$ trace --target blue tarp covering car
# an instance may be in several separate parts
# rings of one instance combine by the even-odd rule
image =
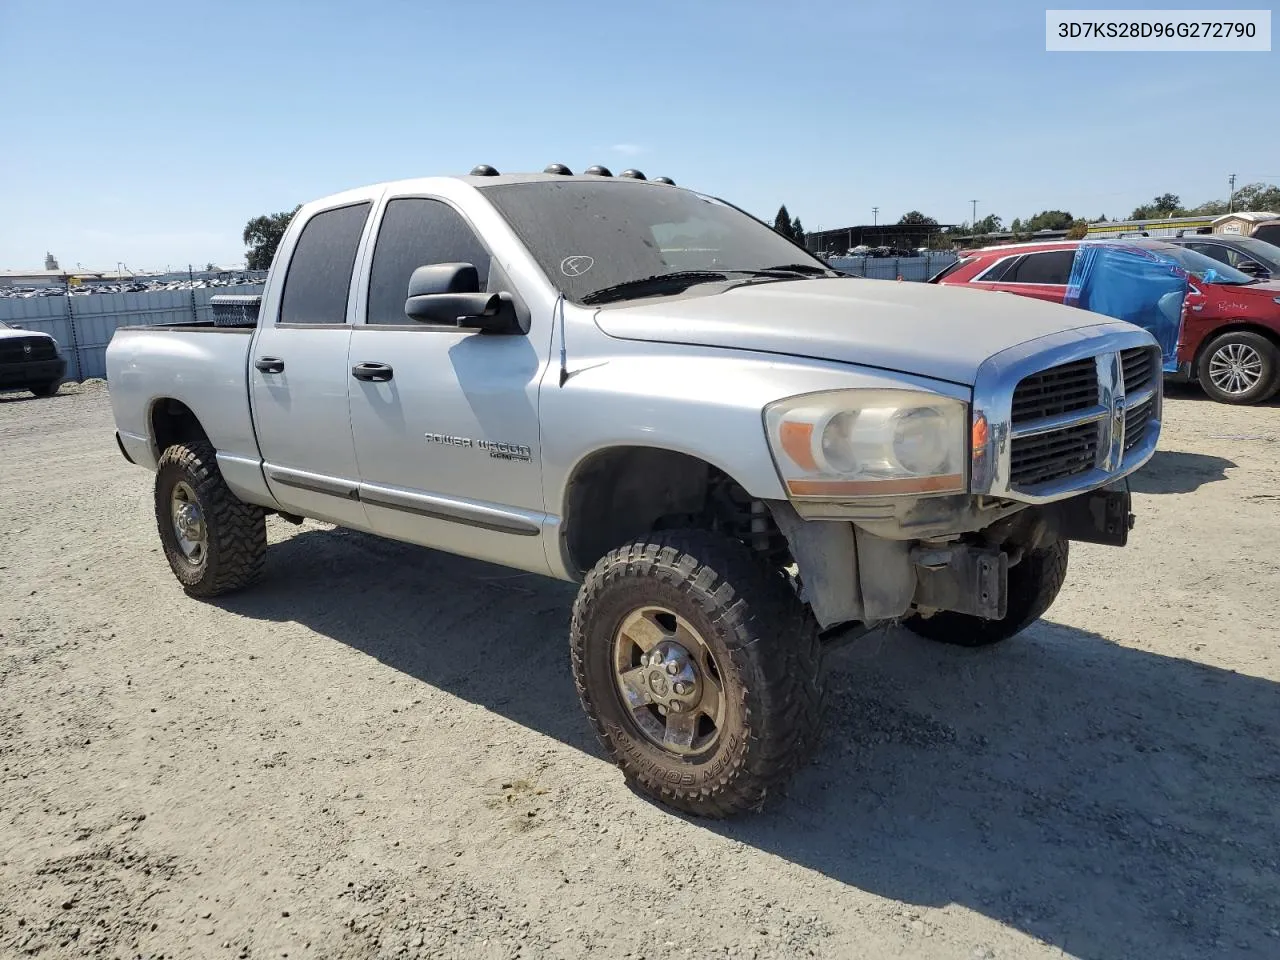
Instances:
[[[1079,244],[1063,303],[1132,323],[1151,332],[1161,347],[1165,373],[1177,371],[1177,348],[1184,301],[1189,289],[1189,279],[1186,271],[1173,259],[1159,250],[1121,241],[1086,241]]]

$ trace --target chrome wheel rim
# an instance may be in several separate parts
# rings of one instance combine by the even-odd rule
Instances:
[[[1228,343],[1217,348],[1211,356],[1209,366],[1209,377],[1215,387],[1227,394],[1236,395],[1244,394],[1257,386],[1262,377],[1264,365],[1262,356],[1255,348],[1243,343]]]
[[[625,616],[613,639],[613,660],[616,686],[622,703],[640,732],[653,744],[675,755],[690,757],[705,753],[717,744],[724,726],[726,705],[721,671],[712,650],[697,630],[671,610],[660,606],[645,606]]]
[[[207,553],[208,536],[203,514],[193,489],[186,481],[179,481],[174,487],[171,494],[171,513],[173,529],[180,549],[188,562],[195,566],[201,565]]]

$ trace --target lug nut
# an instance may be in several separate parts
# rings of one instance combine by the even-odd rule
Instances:
[[[689,691],[689,685],[682,682],[676,682],[673,687],[675,693],[679,695],[686,695]]]
[[[671,701],[668,706],[668,709],[672,712],[679,712],[684,708],[680,701]]]
[[[679,671],[679,665],[673,661],[666,664],[666,672],[670,675],[676,675]]]

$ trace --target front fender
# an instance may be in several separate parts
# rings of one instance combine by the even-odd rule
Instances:
[[[734,479],[753,498],[771,501],[787,499],[765,433],[763,410],[771,402],[791,396],[833,389],[924,387],[968,402],[968,388],[910,376],[870,370],[833,362],[709,348],[646,343],[644,353],[582,360],[561,387],[553,377],[544,383],[540,396],[544,497],[552,528],[566,515],[566,495],[575,472],[593,455],[613,447],[641,446],[673,451],[700,459]]]

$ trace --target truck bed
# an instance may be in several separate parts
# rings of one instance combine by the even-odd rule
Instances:
[[[247,374],[253,327],[186,324],[122,327],[116,330],[106,352],[107,379],[121,443],[132,460],[153,469],[156,457],[151,442],[158,398],[172,398],[163,412],[173,408],[174,401],[198,412],[200,423],[217,450],[238,457],[257,459],[259,455],[251,421]]]

